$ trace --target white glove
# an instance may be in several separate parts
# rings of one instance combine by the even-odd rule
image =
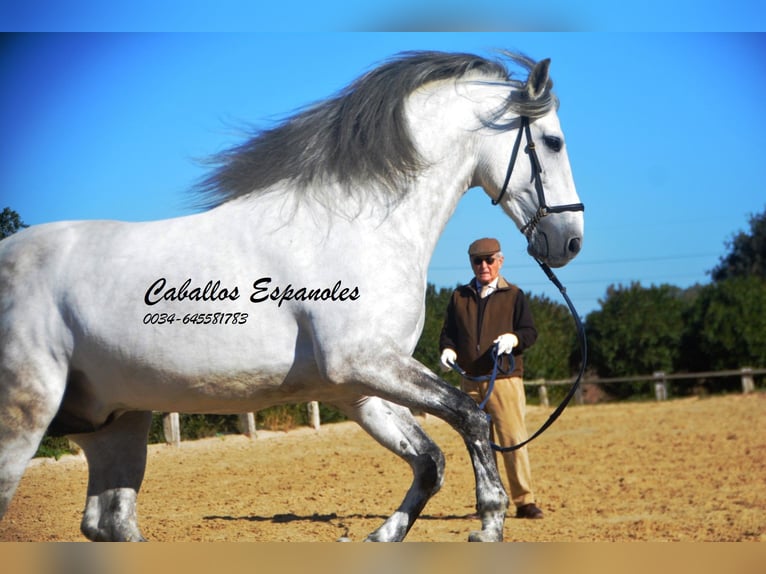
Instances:
[[[442,370],[446,372],[452,369],[451,363],[452,364],[456,363],[457,355],[455,351],[451,348],[445,348],[442,352],[440,360],[442,366]]]
[[[498,355],[506,354],[510,354],[515,346],[516,347],[519,343],[518,337],[514,334],[511,333],[507,333],[500,336],[492,342],[498,345]]]

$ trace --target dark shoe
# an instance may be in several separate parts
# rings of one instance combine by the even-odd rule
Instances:
[[[533,502],[528,504],[517,507],[516,518],[533,519],[543,519],[543,513],[541,509],[537,507]]]

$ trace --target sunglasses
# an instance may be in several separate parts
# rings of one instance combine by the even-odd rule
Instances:
[[[495,261],[495,257],[494,256],[490,256],[478,257],[478,256],[472,258],[472,263],[476,266],[480,266],[482,262],[486,262],[488,265],[492,265]]]

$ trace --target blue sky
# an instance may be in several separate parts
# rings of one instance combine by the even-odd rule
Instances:
[[[649,0],[617,2],[613,0],[589,0],[585,3],[565,0],[429,0],[396,0],[357,2],[343,0],[266,2],[257,0],[139,0],[106,2],[98,0],[25,0],[0,2],[0,31],[237,31],[276,32],[426,30],[500,30],[611,31],[618,32],[763,31],[766,12],[763,3],[750,0]]]
[[[610,284],[671,284],[683,287],[710,280],[707,273],[726,252],[725,242],[737,231],[747,229],[747,215],[766,210],[766,111],[766,35],[758,33],[595,32],[411,33],[128,33],[3,35],[0,54],[0,207],[10,206],[29,224],[68,219],[154,220],[192,213],[188,191],[206,171],[197,161],[241,140],[237,129],[244,124],[265,125],[299,107],[327,97],[381,60],[403,50],[430,49],[491,54],[494,47],[520,50],[536,58],[552,58],[551,73],[561,102],[560,115],[578,191],[586,207],[586,232],[583,253],[559,273],[581,315],[595,310]],[[562,300],[526,253],[524,238],[479,189],[468,192],[439,242],[429,272],[429,281],[449,288],[470,277],[465,254],[467,246],[478,235],[493,235],[501,239],[506,255],[505,275],[529,292]]]

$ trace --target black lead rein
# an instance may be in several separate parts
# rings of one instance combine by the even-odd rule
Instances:
[[[571,300],[566,292],[566,288],[562,284],[547,264],[535,258],[535,259],[547,276],[559,290],[564,298],[568,306],[576,326],[578,341],[580,346],[582,359],[580,369],[576,378],[563,400],[551,414],[545,422],[535,433],[525,440],[516,445],[504,447],[494,444],[491,445],[493,449],[499,452],[507,452],[519,449],[533,440],[541,434],[557,420],[576,393],[579,387],[586,368],[587,356],[587,342],[584,328],[580,318]]]
[[[531,134],[529,117],[523,116],[520,119],[521,123],[511,154],[504,182],[497,199],[492,200],[493,205],[498,205],[506,192],[512,175],[520,147],[522,136],[526,136],[527,145],[525,150],[530,158],[532,175],[538,198],[538,209],[534,216],[521,228],[521,232],[529,239],[540,220],[550,214],[568,211],[584,211],[584,205],[580,203],[554,206],[547,206],[541,177],[542,169]],[[504,447],[491,443],[492,448],[499,452],[509,452],[523,447],[544,432],[560,416],[579,388],[586,367],[587,357],[587,341],[581,320],[565,288],[547,264],[536,258],[535,259],[551,282],[558,288],[565,300],[575,322],[582,360],[579,373],[562,401],[545,422],[534,434],[519,444]],[[498,373],[500,359],[496,344],[493,349],[494,367],[491,375],[487,377],[471,377],[455,364],[450,365],[463,377],[473,381],[489,381],[486,395],[479,407],[483,409],[491,394]],[[507,374],[513,371],[513,358],[510,354],[511,366]]]

